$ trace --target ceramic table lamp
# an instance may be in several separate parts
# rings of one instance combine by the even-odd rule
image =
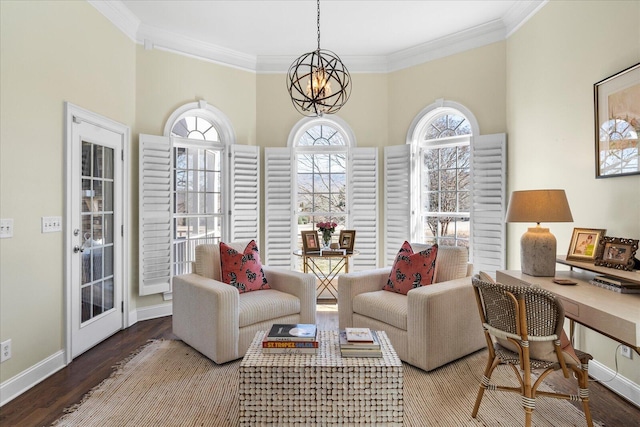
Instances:
[[[545,190],[514,191],[511,196],[505,222],[535,222],[538,226],[529,228],[523,235],[521,239],[521,268],[523,273],[533,276],[554,276],[556,261],[556,238],[549,232],[549,228],[540,227],[541,222],[572,222],[573,220],[569,205],[564,190],[551,189]]]

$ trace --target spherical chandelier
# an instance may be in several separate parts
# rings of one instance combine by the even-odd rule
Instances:
[[[317,0],[317,37],[318,45],[316,51],[305,53],[293,62],[289,69],[287,77],[287,87],[294,106],[300,113],[306,116],[319,116],[336,113],[348,101],[351,91],[351,77],[346,67],[334,52],[320,48],[320,0]]]

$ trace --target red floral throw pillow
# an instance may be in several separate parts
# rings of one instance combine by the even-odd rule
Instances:
[[[246,247],[242,254],[221,241],[220,246],[221,272],[223,282],[231,285],[237,288],[240,293],[266,289],[270,289],[263,271],[257,245],[253,239]]]
[[[410,244],[405,241],[400,250],[395,260],[387,283],[383,289],[389,291],[399,293],[406,295],[411,290],[418,287],[432,284],[434,276],[435,270],[438,245],[434,244],[432,247],[415,254]]]

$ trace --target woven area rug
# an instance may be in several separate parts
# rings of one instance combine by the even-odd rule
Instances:
[[[127,360],[121,363],[113,375],[86,395],[81,403],[69,409],[67,414],[54,423],[55,427],[68,426],[134,426],[139,427],[156,426],[238,426],[238,361],[217,365],[180,341],[162,340],[152,342]],[[524,424],[524,415],[519,396],[511,393],[486,392],[477,419],[473,419],[470,414],[474,404],[478,385],[486,360],[486,352],[482,351],[428,373],[404,363],[404,426],[518,426]],[[567,402],[540,398],[533,416],[533,425],[538,426],[585,426],[584,414]],[[494,378],[502,377],[500,372],[495,372]]]

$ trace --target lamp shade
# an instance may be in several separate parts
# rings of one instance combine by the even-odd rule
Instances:
[[[533,222],[537,223],[546,222],[572,222],[573,218],[571,212],[564,190],[554,189],[547,189],[543,190],[536,190],[516,191],[512,192],[505,220],[507,222]]]

